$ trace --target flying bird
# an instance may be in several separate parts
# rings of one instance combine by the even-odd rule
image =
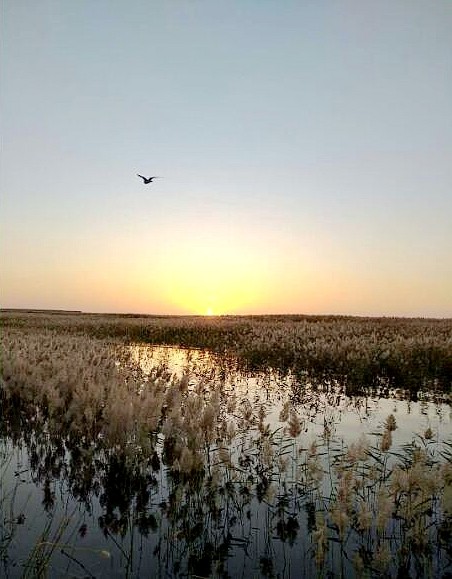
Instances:
[[[162,178],[157,176],[145,177],[139,174],[136,175],[143,179],[144,184],[147,184],[152,183],[153,180],[157,178]]]

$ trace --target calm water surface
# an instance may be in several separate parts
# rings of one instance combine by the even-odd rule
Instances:
[[[156,366],[161,367],[179,378],[188,373],[192,386],[202,379],[223,380],[226,390],[250,401],[254,404],[264,404],[269,414],[266,419],[275,428],[281,425],[278,418],[283,404],[290,397],[304,423],[304,431],[307,438],[313,438],[322,433],[325,423],[333,427],[337,435],[347,441],[356,440],[360,435],[377,431],[391,413],[395,416],[398,428],[393,432],[394,446],[409,442],[431,427],[437,441],[449,440],[452,436],[452,405],[441,400],[433,401],[431,396],[426,393],[419,395],[417,401],[407,399],[407,394],[399,391],[390,391],[391,397],[375,396],[346,396],[339,385],[331,385],[327,392],[318,390],[304,383],[300,390],[300,379],[292,375],[281,376],[278,372],[245,372],[231,360],[226,361],[205,351],[170,347],[154,347],[138,345],[130,347],[132,357],[140,366],[145,373],[150,373]]]

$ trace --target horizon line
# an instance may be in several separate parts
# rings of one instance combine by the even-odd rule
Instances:
[[[131,312],[92,311],[78,310],[60,308],[30,308],[0,307],[0,313],[17,312],[27,313],[60,314],[106,316],[138,317],[163,318],[185,318],[189,317],[194,318],[229,318],[234,317],[238,318],[243,317],[288,317],[311,318],[317,317],[358,318],[387,319],[416,319],[447,320],[452,319],[452,316],[403,315],[383,314],[366,314],[332,313],[255,313],[229,314],[171,314]]]

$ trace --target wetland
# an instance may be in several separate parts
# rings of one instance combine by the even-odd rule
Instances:
[[[329,316],[163,317],[7,311],[1,313],[0,540],[0,572],[7,577],[452,577],[452,320],[335,317]]]

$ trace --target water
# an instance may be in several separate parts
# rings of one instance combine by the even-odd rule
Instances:
[[[133,345],[129,347],[132,358],[147,375],[157,366],[180,378],[188,374],[192,386],[203,379],[223,381],[225,393],[235,394],[241,400],[247,399],[254,405],[264,405],[269,413],[266,419],[274,429],[282,425],[278,419],[283,403],[288,399],[292,399],[304,426],[304,435],[309,440],[313,440],[323,432],[325,424],[333,428],[337,436],[347,442],[355,441],[360,435],[374,432],[381,428],[389,414],[394,414],[398,426],[393,435],[394,446],[400,446],[415,439],[417,435],[423,435],[428,428],[432,428],[437,442],[452,439],[452,405],[439,399],[435,401],[426,393],[416,401],[407,399],[403,392],[392,391],[390,399],[375,395],[349,397],[344,394],[339,384],[333,384],[324,392],[305,383],[300,393],[299,378],[289,373],[283,376],[276,371],[256,372],[245,372],[235,360],[225,360],[206,351],[162,346]]]
[[[387,416],[393,413],[398,427],[392,433],[392,450],[399,453],[407,443],[427,444],[436,457],[452,438],[452,412],[449,403],[429,399],[407,400],[394,391],[389,399],[375,395],[347,397],[338,383],[318,389],[298,376],[273,372],[246,372],[235,362],[200,350],[133,345],[127,353],[143,374],[141,388],[147,388],[152,375],[167,380],[187,379],[187,392],[199,392],[221,382],[223,400],[236,396],[237,404],[228,416],[227,406],[221,406],[224,424],[239,425],[247,403],[253,410],[249,434],[237,433],[231,438],[232,460],[242,459],[242,469],[210,464],[211,479],[170,474],[170,458],[165,457],[165,437],[161,432],[150,442],[152,451],[146,456],[138,444],[124,452],[117,448],[105,448],[100,441],[85,440],[81,448],[74,447],[67,433],[51,432],[42,427],[4,421],[0,450],[2,525],[0,532],[3,576],[8,577],[35,576],[39,570],[51,577],[204,577],[211,576],[234,577],[307,577],[315,575],[315,512],[319,498],[295,481],[295,460],[315,442],[332,453],[319,459],[326,471],[327,458],[340,456],[341,449],[365,434],[370,445],[378,446]],[[332,540],[325,564],[332,576],[354,576],[352,560],[341,557],[342,546]],[[280,419],[287,400],[300,421],[301,431],[294,444],[287,435],[288,424]],[[431,562],[433,577],[452,569],[447,554],[440,552]],[[274,462],[265,463],[259,454],[267,440]],[[280,461],[288,463],[285,473],[277,475]],[[353,551],[355,538],[348,539],[347,548]],[[424,435],[429,428],[432,434],[427,442]],[[395,577],[395,566],[387,572]],[[327,492],[328,481],[321,488]],[[269,435],[261,434],[265,426]],[[258,423],[259,411],[264,418]]]

